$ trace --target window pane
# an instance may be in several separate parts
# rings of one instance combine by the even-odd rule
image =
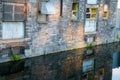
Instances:
[[[107,11],[106,13],[105,11],[103,14],[103,17],[107,17],[108,15]]]
[[[90,11],[89,7],[88,9],[87,7],[86,12],[88,12],[89,14]]]
[[[97,11],[97,9],[96,8],[92,8],[91,11],[91,13],[96,13]]]
[[[2,33],[2,38],[5,39],[11,39],[20,38],[24,38],[24,23],[22,22],[4,22],[2,25],[2,30],[3,28]],[[8,25],[9,25],[9,26],[8,27]]]
[[[85,32],[95,32],[96,30],[96,20],[86,20],[85,25]]]
[[[73,3],[72,9],[74,10],[78,10],[79,6],[79,4],[77,3]]]
[[[38,17],[38,22],[46,22],[47,21],[47,17],[48,16],[44,15],[39,14]]]
[[[4,13],[3,18],[4,21],[12,21],[12,13]]]
[[[86,14],[86,18],[90,18],[90,14]]]
[[[96,18],[96,14],[91,14],[91,18]]]
[[[13,6],[11,5],[4,5],[4,9],[3,7],[4,11],[5,12],[12,12],[13,10]]]
[[[87,4],[97,4],[97,0],[87,0]]]
[[[83,63],[83,72],[88,72],[86,71],[94,70],[94,59],[90,59],[92,60],[84,60]]]
[[[14,15],[15,21],[24,21],[24,14],[16,14]]]
[[[77,12],[73,12],[73,18],[75,16],[76,17],[77,16]]]
[[[15,13],[24,13],[24,6],[15,6]]]

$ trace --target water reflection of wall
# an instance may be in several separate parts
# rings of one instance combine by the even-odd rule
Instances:
[[[120,66],[120,52],[115,52],[113,55],[113,68],[116,68]]]
[[[12,74],[5,76],[5,75],[0,77],[0,80],[17,80],[21,79],[26,80],[111,80],[112,72],[112,58],[113,48],[112,44],[108,44],[110,45],[104,45],[98,46],[93,49],[93,53],[88,55],[86,55],[86,49],[82,49],[67,51],[48,55],[44,55],[42,56],[29,59],[25,60],[24,67],[24,68],[21,72]],[[88,61],[92,62],[88,64],[87,61],[90,62]],[[82,70],[85,69],[85,71]],[[88,68],[83,68],[86,67]]]

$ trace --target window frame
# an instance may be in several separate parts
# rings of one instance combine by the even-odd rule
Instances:
[[[73,21],[77,21],[79,19],[79,2],[77,1],[73,1],[72,4],[72,19]],[[74,5],[73,7],[73,4],[78,4],[78,8],[77,6],[78,9],[76,10],[73,9]],[[74,17],[73,18],[74,12],[76,12],[76,16]]]
[[[3,17],[2,21],[5,22],[22,22],[26,21],[27,14],[26,5],[25,3],[13,3],[9,2],[11,3],[5,2],[3,2]],[[12,7],[12,11],[10,12],[5,12],[4,7],[6,5],[11,5]],[[12,16],[11,18],[13,19],[9,20],[5,20],[4,17],[5,13],[6,13],[10,14],[11,12]],[[17,12],[15,11],[15,7],[17,7],[20,6],[24,8],[23,11],[24,12]],[[19,20],[16,20],[15,16],[16,14],[21,15],[23,15],[23,19]]]
[[[94,33],[95,32],[96,34],[97,28],[97,22],[98,8],[96,7],[86,7],[86,11],[85,20],[85,28],[84,32],[87,33]],[[96,9],[94,14],[93,12],[92,14],[92,8],[93,9]],[[97,15],[95,17],[91,17],[91,16],[93,14]],[[87,14],[90,14],[90,17],[88,18],[87,19]],[[88,9],[91,11],[87,12],[87,10]],[[88,22],[89,24],[89,29],[88,26]],[[93,21],[93,22],[92,23],[92,21]],[[91,27],[91,25],[92,25],[92,26]]]
[[[24,22],[4,22],[2,23],[2,38],[3,40],[14,40],[14,39],[22,39],[25,38],[25,25]],[[8,25],[8,23],[10,28],[9,31],[7,31],[9,29],[7,28],[8,26],[5,26],[6,24]],[[9,33],[9,36],[6,35],[7,33]],[[11,24],[13,25],[11,26]],[[20,31],[20,33],[18,33]],[[18,35],[16,35],[18,33]],[[17,24],[20,24],[20,25]],[[16,27],[14,28],[14,27]],[[21,26],[20,26],[21,25]],[[6,28],[5,28],[6,27]],[[19,28],[19,29],[18,29]],[[6,30],[7,29],[7,30]],[[15,29],[15,30],[14,30]],[[5,30],[6,30],[6,31]],[[6,31],[7,31],[7,32]],[[6,32],[6,33],[5,32]],[[5,35],[6,35],[6,36]]]
[[[15,40],[19,39],[23,39],[27,37],[26,34],[26,28],[27,14],[27,6],[26,2],[22,3],[14,2],[3,2],[2,7],[3,5],[3,10],[2,14],[3,12],[2,17],[2,22],[5,23],[10,23],[14,25],[12,26],[15,26],[14,23],[20,23],[24,25],[20,26],[20,29],[23,31],[20,31],[19,35],[15,35],[12,33],[17,33],[17,30],[16,32],[14,31],[18,29],[16,27],[15,30],[12,31],[11,29],[12,35],[14,37],[4,37],[5,32],[3,35],[3,27],[4,27],[2,23],[2,34],[1,39],[4,40],[13,40],[17,39]],[[11,20],[7,19],[9,20],[6,19],[5,21],[4,16],[6,12],[7,14],[7,12],[12,14]],[[5,11],[5,8],[4,8],[7,4],[8,8],[10,4],[11,6],[11,10],[13,11],[9,12],[11,11]],[[23,16],[23,18],[18,18],[17,20],[17,17],[15,17],[17,13],[18,15]],[[21,35],[23,36],[20,36]]]
[[[37,15],[37,19],[38,23],[47,23],[48,21],[48,15],[46,14],[41,14],[41,12],[42,2],[47,2],[45,1],[38,1],[38,6],[37,11],[38,11]],[[40,19],[40,16],[45,17],[46,17],[45,20],[42,21],[41,19],[43,18]]]
[[[92,33],[92,32],[96,32],[97,29],[96,28],[97,27],[97,20],[96,19],[87,19],[85,20],[85,33]],[[94,30],[90,29],[90,30],[86,30],[86,28],[89,29],[90,27],[94,28]],[[89,28],[88,28],[88,26],[86,26],[87,24],[86,23],[89,22]],[[91,32],[90,30],[92,30]],[[92,24],[93,23],[93,24]],[[94,25],[93,25],[94,24]],[[92,26],[91,25],[92,25]]]
[[[97,17],[97,8],[86,8],[86,19],[96,19]],[[96,12],[94,13],[93,14],[92,9],[96,9]],[[87,18],[87,14],[90,14],[90,18]],[[87,12],[87,9],[89,9],[89,12]],[[95,15],[95,17],[92,17],[92,15]]]

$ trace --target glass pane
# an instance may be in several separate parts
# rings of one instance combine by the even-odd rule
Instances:
[[[3,10],[4,8],[4,12],[12,12],[13,10],[13,6],[11,5],[4,5]]]
[[[73,3],[72,9],[74,10],[78,10],[79,6],[79,4],[77,3]]]
[[[12,14],[10,13],[4,13],[3,18],[4,21],[12,21]]]
[[[87,0],[87,4],[97,4],[97,0]]]
[[[24,38],[24,23],[22,22],[3,22],[2,27],[2,38],[5,39],[9,39],[20,38]],[[9,25],[9,26],[8,27],[8,25]]]
[[[83,63],[83,72],[88,72],[86,71],[94,70],[94,59],[90,59],[92,60],[84,60]]]
[[[108,18],[108,12],[104,12],[103,15],[104,18]]]
[[[90,18],[90,14],[86,14],[86,18]]]
[[[90,12],[90,9],[88,8],[86,8],[86,12]]]
[[[73,15],[72,16],[76,17],[77,16],[77,12],[73,12]]]
[[[38,22],[46,22],[47,20],[47,16],[45,15],[40,15],[39,13],[38,18]]]
[[[96,18],[96,14],[91,14],[91,18]]]
[[[15,21],[24,21],[24,14],[15,14],[15,15],[14,18],[15,16]]]
[[[24,6],[15,6],[15,13],[24,13]]]
[[[85,32],[95,32],[96,30],[96,20],[86,20],[85,27]]]
[[[95,8],[91,8],[91,13],[96,13],[97,11],[97,9]]]

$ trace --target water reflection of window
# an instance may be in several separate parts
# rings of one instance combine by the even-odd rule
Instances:
[[[87,72],[94,69],[94,59],[89,59],[91,60],[84,60],[83,63],[83,72]]]
[[[113,69],[112,70],[112,80],[120,80],[120,67],[118,67]]]
[[[97,80],[104,80],[104,69],[102,68],[103,69],[99,69],[99,79]]]
[[[94,72],[91,71],[83,75],[82,80],[94,80]]]

